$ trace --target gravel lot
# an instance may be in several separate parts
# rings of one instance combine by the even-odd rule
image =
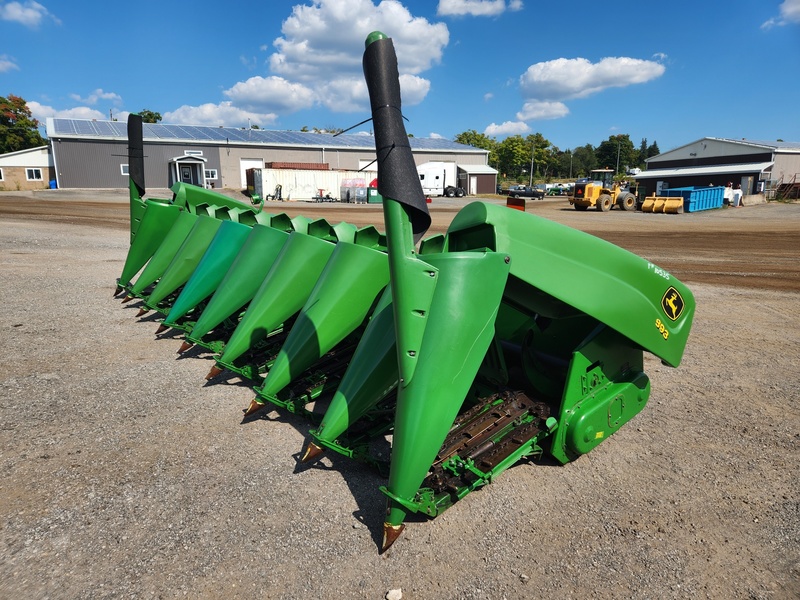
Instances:
[[[432,521],[414,520],[387,554],[378,555],[384,504],[381,477],[361,465],[330,454],[313,468],[296,468],[309,425],[277,411],[242,426],[241,413],[253,392],[236,378],[212,386],[203,382],[212,360],[205,354],[178,357],[179,337],[154,337],[157,323],[151,316],[136,320],[137,303],[123,305],[111,297],[128,248],[127,206],[122,193],[0,193],[0,319],[5,357],[0,366],[0,598],[380,598],[399,588],[404,599],[541,598],[719,598],[776,599],[800,597],[800,404],[796,374],[800,363],[800,204],[766,204],[687,215],[598,214],[564,210],[565,199],[532,204],[529,210],[592,232],[642,254],[690,284],[699,305],[683,365],[671,370],[649,355],[645,364],[653,389],[649,404],[631,423],[590,454],[567,466],[520,464]],[[334,217],[377,222],[381,214],[372,207],[283,203],[278,210],[313,213],[329,210]],[[434,226],[448,222],[456,208],[434,200]]]

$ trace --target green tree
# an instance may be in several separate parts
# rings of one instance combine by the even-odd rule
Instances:
[[[587,144],[583,146],[575,148],[573,152],[573,177],[577,178],[587,176],[591,170],[597,168],[597,160],[594,147],[590,144]]]
[[[640,168],[644,168],[645,164],[645,159],[648,158],[647,153],[647,138],[642,138],[639,149],[638,164],[636,165]]]
[[[503,178],[518,181],[522,181],[523,175],[528,175],[531,164],[531,144],[519,135],[508,137],[498,144],[497,152],[498,168]]]
[[[557,156],[558,148],[554,147],[541,133],[534,133],[527,136],[526,141],[530,146],[531,150],[530,154],[533,158],[533,176],[532,180],[541,179],[547,180],[551,177],[557,166]]]
[[[614,173],[624,172],[626,167],[630,167],[638,165],[638,153],[630,139],[629,134],[619,134],[611,136],[600,144],[595,151],[597,161],[601,168],[609,168],[616,171]]]
[[[162,116],[160,113],[148,110],[149,109],[142,109],[139,113],[142,118],[143,123],[158,123],[162,121]]]
[[[0,154],[33,148],[46,144],[38,130],[39,122],[33,118],[25,100],[21,97],[10,94],[6,97],[0,97]]]
[[[494,168],[498,169],[498,160],[497,153],[498,143],[496,138],[490,137],[485,134],[477,132],[473,129],[457,134],[454,138],[454,142],[467,145],[489,151],[488,164]]]
[[[654,141],[647,149],[647,158],[650,158],[659,154],[660,154],[660,151],[656,141]]]
[[[570,149],[565,151],[557,151],[555,158],[555,168],[553,176],[562,179],[570,179],[574,178],[575,169],[574,158],[574,153]]]

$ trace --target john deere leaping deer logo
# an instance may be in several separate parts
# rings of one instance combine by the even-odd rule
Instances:
[[[680,317],[684,309],[684,301],[679,292],[673,287],[669,287],[662,298],[661,305],[666,315],[670,320],[675,321]]]

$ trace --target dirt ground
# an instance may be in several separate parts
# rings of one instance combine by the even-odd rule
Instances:
[[[383,598],[389,590],[401,589],[403,598],[718,598],[779,599],[800,597],[800,403],[796,375],[800,359],[800,204],[768,203],[682,215],[576,212],[562,199],[528,202],[528,211],[592,233],[641,255],[690,285],[698,304],[684,362],[675,370],[648,355],[644,366],[653,383],[650,402],[634,420],[591,453],[566,466],[520,464],[432,521],[414,520],[387,554],[378,555],[384,501],[381,476],[346,459],[330,455],[312,468],[296,468],[309,424],[275,410],[262,419],[241,425],[241,410],[253,395],[236,377],[221,384],[203,384],[212,359],[206,354],[177,357],[178,336],[155,337],[156,321],[111,297],[127,251],[128,206],[122,192],[57,191],[0,194],[0,319],[4,352],[0,375],[0,598]],[[278,202],[266,210],[381,226],[379,206]],[[463,201],[433,199],[433,231],[444,231]]]

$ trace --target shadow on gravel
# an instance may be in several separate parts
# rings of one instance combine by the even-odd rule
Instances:
[[[377,549],[381,548],[383,540],[383,525],[386,498],[378,488],[388,482],[388,478],[380,474],[377,468],[329,450],[312,462],[306,463],[301,462],[305,446],[311,439],[307,433],[313,426],[309,420],[299,416],[284,412],[276,407],[266,406],[264,410],[242,420],[242,425],[251,425],[264,421],[288,424],[302,434],[305,439],[302,448],[291,456],[295,461],[294,475],[301,477],[310,470],[334,471],[339,473],[350,491],[359,508],[352,515],[359,524],[354,526],[368,529]],[[384,441],[381,450],[385,456],[389,456],[390,448],[388,441]],[[409,517],[408,522],[425,521],[426,517]]]

